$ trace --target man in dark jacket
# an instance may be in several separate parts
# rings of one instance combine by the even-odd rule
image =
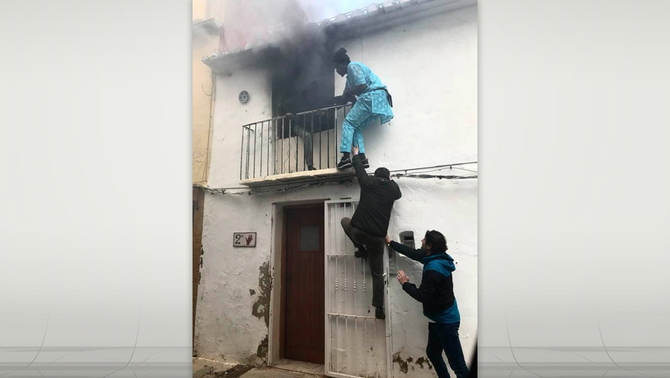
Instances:
[[[358,148],[352,148],[353,162],[358,182],[361,188],[360,201],[352,218],[342,218],[341,224],[346,234],[352,241],[357,249],[355,253],[356,257],[368,258],[373,281],[373,292],[372,305],[376,308],[375,315],[377,319],[385,319],[384,308],[383,254],[384,250],[384,239],[386,235],[394,202],[401,198],[401,192],[397,184],[391,180],[389,171],[385,168],[378,168],[375,172],[374,177],[369,177],[358,154]]]
[[[452,257],[446,253],[447,245],[445,237],[439,231],[427,231],[423,240],[421,249],[416,250],[392,240],[386,235],[386,243],[396,251],[424,265],[421,285],[417,288],[409,279],[402,270],[398,272],[397,278],[403,288],[410,296],[423,304],[423,313],[429,320],[429,332],[427,350],[427,355],[440,378],[449,377],[448,370],[442,356],[442,351],[446,354],[449,364],[458,378],[467,378],[469,375],[458,334],[460,323],[460,315],[453,290],[453,284],[452,273],[456,268]]]

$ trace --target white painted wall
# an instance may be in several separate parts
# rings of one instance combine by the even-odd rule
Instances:
[[[227,77],[217,77],[216,99],[214,107],[214,121],[211,147],[212,145],[209,181],[209,187],[239,187],[240,154],[242,131],[242,125],[272,118],[271,83],[268,71],[260,67],[249,67],[242,70],[237,70]],[[244,89],[250,94],[250,100],[245,104],[239,103],[238,96]]]
[[[396,118],[389,125],[372,127],[365,132],[367,153],[373,169],[382,165],[392,169],[416,167],[477,160],[477,7],[471,7],[434,16],[343,43],[353,59],[369,65],[393,93]],[[273,242],[273,203],[358,196],[358,186],[329,185],[277,194],[234,195],[207,194],[203,234],[204,256],[196,320],[196,351],[200,356],[233,362],[262,363],[264,359],[257,356],[259,344],[269,335],[264,318],[252,315],[252,309],[262,293],[259,281],[260,267],[271,262]],[[427,229],[438,229],[447,236],[450,253],[458,263],[454,278],[455,291],[462,317],[461,339],[468,361],[474,346],[477,329],[477,180],[421,180],[404,178],[397,180],[404,195],[396,204],[389,232],[396,238],[400,231],[413,230],[418,242]],[[218,79],[211,158],[210,187],[238,187],[241,125],[270,117],[270,88],[267,74],[263,69],[249,67]],[[407,364],[408,374],[415,378],[435,376],[425,363],[422,369],[415,361],[424,356],[427,339],[427,320],[422,314],[421,305],[406,295],[395,279],[391,282],[390,313],[393,327],[392,352],[405,362],[411,357],[413,362]],[[249,249],[231,247],[233,231],[256,231],[258,236],[257,248]],[[413,282],[420,282],[421,266],[401,256],[399,264]],[[244,106],[236,97],[242,89],[249,91],[252,100]],[[401,363],[394,363],[395,377],[402,377]],[[344,79],[336,76],[336,90],[342,91]]]
[[[462,10],[438,15],[363,37],[343,42],[339,45],[346,48],[351,59],[368,65],[388,88],[393,97],[395,118],[391,123],[381,127],[371,127],[364,135],[372,164],[381,163],[398,168],[436,165],[451,162],[476,160],[477,152],[477,7],[473,6]],[[340,93],[344,90],[345,79],[335,75],[336,92]]]

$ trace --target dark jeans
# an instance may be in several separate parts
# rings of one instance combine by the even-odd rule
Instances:
[[[429,359],[433,365],[439,378],[449,378],[450,376],[441,353],[444,351],[447,357],[450,366],[458,378],[467,378],[469,374],[460,342],[458,332],[460,322],[447,324],[439,323],[429,323],[429,332],[428,343],[426,351]]]
[[[341,224],[345,232],[357,248],[365,247],[368,253],[368,258],[373,281],[373,292],[372,305],[377,308],[384,307],[384,291],[383,268],[384,238],[371,235],[351,225],[351,219],[346,217],[341,220]]]

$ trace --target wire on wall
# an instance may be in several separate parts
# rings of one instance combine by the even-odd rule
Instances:
[[[237,195],[246,195],[272,193],[279,193],[306,188],[337,184],[350,186],[356,181],[356,177],[349,177],[345,178],[337,177],[331,178],[322,178],[317,182],[286,184],[288,183],[268,184],[261,188],[249,187],[244,186],[240,187],[212,188],[200,185],[194,185],[212,194]],[[389,170],[392,178],[434,179],[443,180],[460,180],[477,179],[476,170],[463,168],[460,166],[477,164],[476,160],[475,162],[469,162],[439,165],[434,166]],[[475,173],[474,175],[468,175],[464,176],[452,174],[448,175],[428,174],[431,173],[449,170],[450,171],[455,169]]]

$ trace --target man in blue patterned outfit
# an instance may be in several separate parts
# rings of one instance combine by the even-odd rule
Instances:
[[[353,106],[343,121],[342,128],[342,137],[340,147],[342,157],[336,168],[341,170],[352,167],[350,152],[353,147],[358,147],[364,168],[369,168],[369,163],[366,157],[362,130],[378,118],[383,125],[393,119],[392,100],[385,86],[369,67],[359,62],[352,62],[346,53],[346,49],[340,48],[335,54],[333,60],[335,69],[340,76],[347,76],[345,88],[342,97],[344,103],[353,102]]]
[[[458,378],[467,378],[469,374],[458,335],[458,331],[460,324],[460,315],[453,291],[453,284],[452,273],[456,268],[452,257],[446,253],[447,247],[446,239],[439,231],[427,231],[423,240],[421,249],[416,250],[392,240],[386,235],[386,243],[396,251],[424,265],[421,285],[417,288],[409,279],[401,269],[396,277],[404,289],[410,296],[423,304],[424,315],[429,319],[429,328],[428,343],[426,351],[428,357],[440,378],[448,378],[449,374],[445,363],[442,357],[442,351],[446,354],[449,364]]]

